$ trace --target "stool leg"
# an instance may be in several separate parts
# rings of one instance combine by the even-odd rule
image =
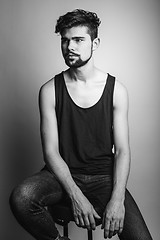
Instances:
[[[68,224],[67,224],[63,226],[63,233],[65,237],[68,237]]]
[[[92,230],[87,230],[88,232],[88,240],[92,240]]]

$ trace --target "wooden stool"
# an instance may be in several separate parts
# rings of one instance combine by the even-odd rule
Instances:
[[[74,221],[74,217],[73,216],[72,211],[68,206],[61,204],[56,204],[56,205],[48,207],[48,209],[52,216],[55,222],[56,223],[62,226],[63,226],[63,235],[66,237],[68,237],[68,225],[70,221]],[[93,240],[92,230],[88,230],[87,228],[88,238],[88,240]],[[96,226],[100,225],[101,224],[101,220],[100,220],[96,222]]]

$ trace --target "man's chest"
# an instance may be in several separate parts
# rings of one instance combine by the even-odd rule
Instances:
[[[83,108],[88,108],[96,104],[101,98],[103,94],[105,87],[106,81],[103,81],[103,82],[92,84],[84,84],[86,83],[80,84],[66,84],[67,90],[70,97],[75,104]]]

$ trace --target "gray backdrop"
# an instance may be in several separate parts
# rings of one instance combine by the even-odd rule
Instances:
[[[132,154],[132,164],[128,187],[136,200],[145,218],[154,240],[159,240],[160,190],[159,186],[160,154],[160,130],[159,126],[160,118],[159,96],[160,84],[159,74],[160,52],[159,44],[160,40],[160,15],[160,2],[155,0],[118,0],[82,1],[72,0],[68,1],[62,0],[0,0],[0,7],[0,121],[0,157],[1,161],[0,174],[0,207],[0,238],[6,240],[14,239],[19,240],[29,240],[33,239],[16,222],[10,211],[8,203],[9,195],[14,186],[28,176],[37,171],[43,166],[43,162],[39,130],[38,92],[41,85],[66,67],[61,56],[60,47],[60,39],[54,33],[54,26],[58,16],[76,8],[83,8],[97,12],[102,21],[100,32],[101,44],[95,55],[95,62],[97,66],[115,76],[128,88],[130,103],[129,119],[130,123],[130,139]],[[85,239],[86,230],[78,229],[74,224],[70,224],[69,232],[72,239],[80,240]],[[104,238],[99,227],[94,235],[100,240]]]

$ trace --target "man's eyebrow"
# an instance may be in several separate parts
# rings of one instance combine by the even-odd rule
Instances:
[[[75,40],[78,39],[85,39],[85,37],[80,36],[76,36],[71,38],[74,40],[75,38]],[[69,38],[66,37],[61,37],[61,40],[65,40]]]
[[[76,37],[73,37],[71,38],[76,40],[77,39],[85,39],[85,37],[79,36],[74,36]]]

